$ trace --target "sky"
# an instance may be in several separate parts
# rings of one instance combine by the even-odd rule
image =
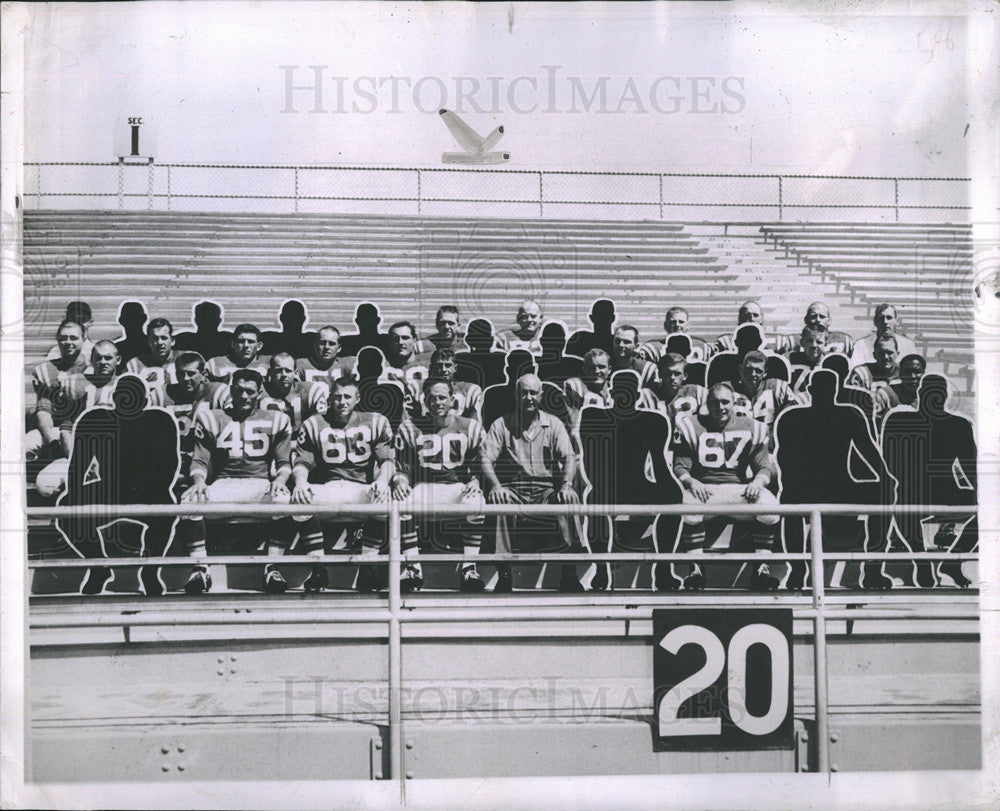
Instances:
[[[159,163],[200,163],[440,166],[442,152],[459,149],[436,110],[450,108],[482,136],[500,124],[505,132],[494,149],[508,152],[510,169],[965,176],[967,127],[996,126],[969,111],[968,21],[960,16],[891,13],[822,15],[792,10],[779,13],[748,4],[590,5],[340,4],[243,2],[56,4],[34,6],[26,41],[25,159],[29,161],[114,161],[128,143],[128,117],[142,117],[141,148]]]

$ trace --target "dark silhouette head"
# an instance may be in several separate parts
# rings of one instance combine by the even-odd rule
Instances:
[[[119,314],[118,321],[121,326],[125,329],[126,334],[141,333],[148,317],[145,306],[141,302],[131,301],[127,301],[122,304]]]
[[[71,321],[75,322],[86,329],[92,321],[92,314],[90,306],[86,302],[80,301],[72,301],[67,304],[65,319]]]
[[[634,413],[639,397],[639,377],[633,370],[621,370],[614,373],[611,378],[611,394],[613,409],[616,413]]]
[[[614,304],[611,300],[601,299],[594,302],[589,318],[596,329],[601,329],[608,330],[614,322],[616,317]]]
[[[198,331],[203,332],[216,332],[222,323],[222,309],[217,303],[210,301],[201,301],[194,307],[194,322]]]
[[[506,360],[506,366],[507,378],[509,382],[513,382],[527,374],[534,374],[536,370],[534,358],[529,352],[522,350],[513,350],[508,353]]]
[[[948,397],[947,379],[939,374],[927,374],[922,377],[918,394],[920,411],[928,416],[939,417],[947,413],[945,407]]]
[[[735,335],[735,343],[737,348],[738,354],[742,355],[752,351],[757,350],[762,346],[764,341],[762,332],[757,323],[745,323],[738,328]]]
[[[365,302],[357,305],[355,320],[361,334],[375,333],[381,320],[377,306],[369,302]]]
[[[305,306],[301,301],[295,300],[288,300],[282,307],[279,316],[279,320],[285,330],[291,332],[300,332],[307,321],[307,315]]]
[[[384,357],[379,349],[373,347],[365,347],[358,353],[356,364],[358,377],[362,380],[377,379],[382,373],[384,366]]]
[[[133,418],[142,412],[148,405],[147,389],[145,383],[138,377],[134,375],[124,375],[117,381],[113,395],[115,411],[118,415],[125,418]]]
[[[487,352],[492,349],[494,342],[494,337],[492,324],[488,320],[482,319],[474,319],[469,322],[465,341],[474,351]]]
[[[666,353],[673,353],[679,355],[684,358],[690,357],[692,347],[690,337],[683,333],[676,333],[669,336],[666,343]]]
[[[542,349],[544,355],[560,355],[564,351],[566,344],[566,332],[563,326],[556,322],[550,322],[544,326],[540,338],[540,342]]]
[[[849,361],[846,356],[839,354],[829,354],[822,359],[821,368],[830,370],[834,372],[838,378],[839,384],[844,385],[850,370]]]
[[[836,397],[840,383],[837,373],[828,369],[816,369],[811,372],[808,386],[814,407],[824,407],[833,405],[836,401]]]

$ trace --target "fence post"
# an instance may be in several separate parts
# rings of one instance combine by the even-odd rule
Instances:
[[[828,714],[828,686],[825,605],[824,592],[825,588],[822,549],[822,538],[821,515],[819,511],[812,511],[810,518],[810,542],[812,561],[812,587],[814,616],[814,662],[815,708],[817,744],[817,771],[824,773],[830,771],[830,756],[829,752],[830,738]]]
[[[388,646],[388,729],[391,777],[399,782],[400,803],[405,805],[405,783],[406,779],[403,755],[401,698],[402,694],[401,632],[400,623],[401,599],[400,581],[401,567],[401,533],[399,503],[390,498],[388,515],[389,533],[388,579],[389,587],[389,608],[390,612]]]

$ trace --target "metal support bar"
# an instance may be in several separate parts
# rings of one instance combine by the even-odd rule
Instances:
[[[811,513],[810,524],[810,544],[813,557],[812,566],[812,583],[813,605],[815,612],[814,621],[814,676],[818,771],[826,773],[830,772],[829,737],[826,626],[824,591],[825,587],[823,566],[821,514],[817,509]]]
[[[401,701],[402,693],[401,628],[400,624],[401,604],[401,530],[399,504],[392,500],[388,516],[389,532],[389,621],[388,644],[388,727],[391,777],[399,782],[400,802],[405,805],[405,775],[403,757]]]

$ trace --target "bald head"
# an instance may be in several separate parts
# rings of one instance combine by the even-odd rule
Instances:
[[[816,329],[828,329],[831,321],[830,310],[823,302],[817,301],[810,304],[807,309],[804,319],[806,326]]]
[[[540,306],[534,300],[523,300],[518,308],[516,320],[521,331],[525,336],[533,337],[540,327],[542,318],[542,314]]]
[[[539,412],[542,390],[542,383],[538,376],[532,373],[527,373],[518,378],[516,384],[518,413],[523,417],[531,419]]]

